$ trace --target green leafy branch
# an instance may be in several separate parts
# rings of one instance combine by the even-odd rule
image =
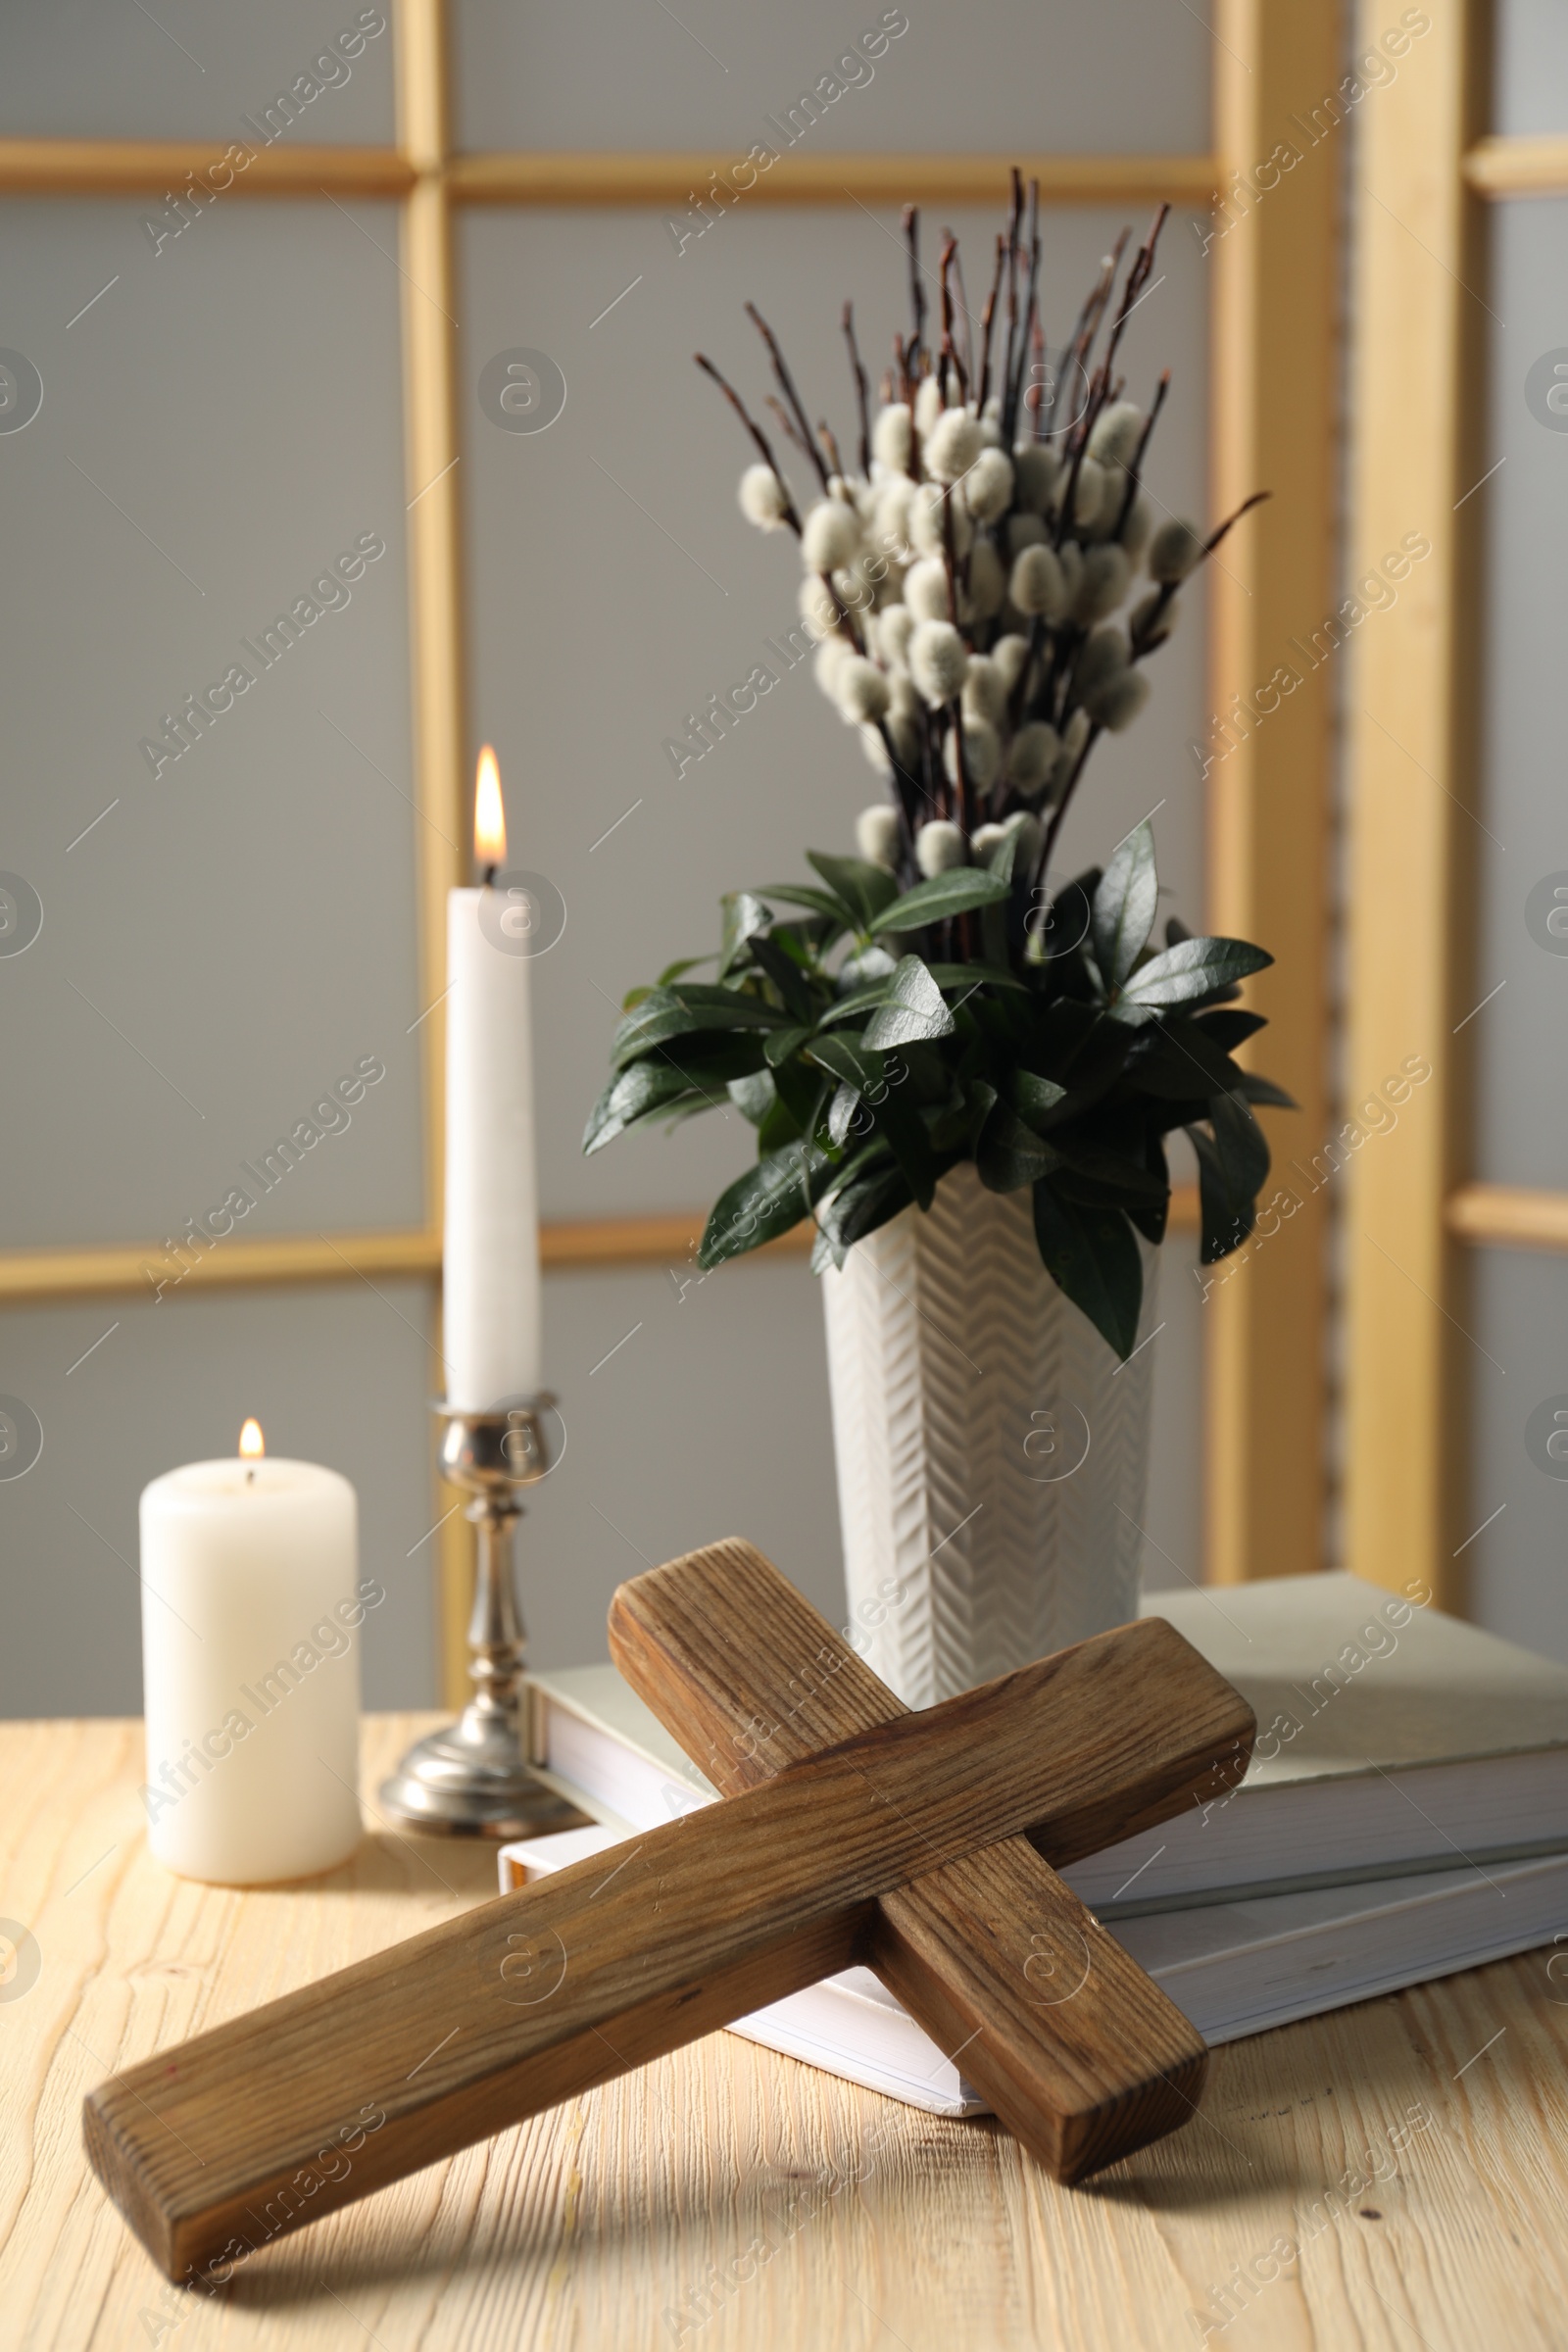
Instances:
[[[697,983],[686,960],[628,997],[612,1045],[612,1074],[588,1120],[583,1149],[591,1154],[623,1132],[732,1102],[757,1130],[758,1159],[714,1203],[698,1253],[705,1269],[749,1252],[809,1218],[817,1227],[812,1266],[841,1265],[850,1247],[911,1205],[928,1208],[943,1175],[966,1159],[995,1193],[1029,1190],[1042,1263],[1124,1360],[1136,1343],[1143,1280],[1139,1240],[1163,1240],[1171,1197],[1165,1139],[1183,1128],[1198,1152],[1204,1263],[1219,1260],[1249,1236],[1270,1157],[1252,1106],[1290,1099],[1232,1057],[1262,1019],[1234,1005],[1238,983],[1272,959],[1242,940],[1191,937],[1173,920],[1161,949],[1150,944],[1158,901],[1152,840],[1146,823],[1122,842],[1107,867],[1083,873],[1031,924],[1038,901],[1009,833],[985,865],[956,867],[905,891],[882,865],[809,852],[817,882],[769,885],[726,897],[715,979]],[[953,934],[978,925],[979,956],[952,960]]]

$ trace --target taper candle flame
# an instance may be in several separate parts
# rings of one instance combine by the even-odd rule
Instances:
[[[240,1457],[252,1462],[265,1456],[265,1442],[260,1424],[253,1416],[244,1421],[238,1444],[238,1450]]]
[[[486,744],[479,754],[476,776],[474,841],[475,859],[488,880],[496,867],[504,863],[507,851],[506,827],[498,764],[493,748]]]

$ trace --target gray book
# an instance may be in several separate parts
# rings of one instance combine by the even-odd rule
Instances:
[[[1165,1616],[1250,1702],[1259,1724],[1252,1761],[1236,1790],[1200,1801],[1174,1821],[1076,1864],[1065,1874],[1081,1897],[1103,1916],[1125,1918],[1200,1899],[1224,1900],[1524,1859],[1568,1850],[1568,1670],[1418,1601],[1419,1586],[1402,1596],[1340,1573],[1152,1593],[1145,1611]]]

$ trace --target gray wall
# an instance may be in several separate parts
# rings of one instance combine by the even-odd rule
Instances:
[[[44,930],[23,956],[0,956],[0,1052],[8,1144],[2,1246],[138,1243],[178,1230],[361,1055],[378,1055],[388,1075],[248,1220],[251,1234],[401,1227],[422,1216],[407,640],[396,213],[378,203],[252,205],[230,196],[154,250],[162,208],[136,202],[11,201],[0,245],[0,338],[43,377],[39,415],[0,440],[8,676],[3,856],[42,899]],[[881,352],[905,300],[893,213],[741,211],[684,253],[657,213],[477,214],[459,232],[460,410],[471,623],[470,721],[501,750],[515,855],[554,878],[569,906],[565,938],[536,968],[543,1206],[556,1219],[704,1206],[749,1152],[738,1119],[622,1143],[585,1167],[575,1149],[623,989],[712,938],[721,888],[800,871],[805,846],[843,847],[871,787],[858,751],[805,675],[788,678],[743,732],[677,782],[660,745],[689,707],[737,675],[794,612],[793,565],[740,521],[732,489],[747,451],[689,359],[702,346],[760,389],[742,299],[767,307],[816,400],[846,416],[836,307],[853,293],[868,348]],[[424,1701],[435,1693],[428,1398],[440,1386],[424,1285],[350,1282],[327,1289],[72,1304],[0,1317],[0,1390],[30,1401],[46,1431],[38,1466],[0,1487],[0,1712],[128,1712],[140,1703],[134,1501],[145,1480],[179,1461],[229,1449],[244,1414],[259,1412],[273,1446],[340,1465],[360,1487],[367,1556],[390,1593],[367,1631],[367,1694],[373,1705]],[[752,1534],[825,1606],[841,1588],[819,1298],[800,1263],[734,1266],[681,1298],[678,1267],[552,1277],[546,1286],[547,1372],[562,1394],[570,1442],[523,1528],[524,1592],[541,1663],[602,1654],[605,1601],[622,1575],[721,1532]],[[460,10],[460,118],[471,143],[746,147],[860,24],[819,4],[776,19],[691,1],[680,22],[622,8]],[[821,126],[824,147],[1204,146],[1208,39],[1192,17],[1126,0],[1093,20],[1068,7],[925,15]],[[0,132],[231,138],[359,10],[295,4],[244,23],[204,0],[161,0],[156,19],[97,0],[0,10]],[[1141,727],[1104,757],[1070,851],[1087,858],[1152,808],[1171,908],[1200,911],[1201,816],[1184,751],[1201,700],[1201,613],[1195,606]],[[1173,509],[1204,511],[1206,291],[1180,223],[1126,347],[1134,386],[1177,369],[1152,487]],[[1179,1247],[1167,1262],[1150,1527],[1152,1582],[1197,1574],[1200,1311]],[[186,756],[155,776],[138,745],[366,531],[387,551]],[[504,434],[478,406],[483,363],[517,345],[546,350],[566,374],[567,407],[547,434]],[[391,46],[380,34],[290,135],[331,142],[389,136]],[[1056,335],[1120,218],[1068,212],[1048,219],[1047,300]],[[994,223],[960,214],[973,291]]]
[[[1568,797],[1564,797],[1562,659],[1568,534],[1568,432],[1549,423],[1538,375],[1549,379],[1553,355],[1568,366],[1568,201],[1499,204],[1489,217],[1488,436],[1474,474],[1492,476],[1478,496],[1484,569],[1480,823],[1461,826],[1461,851],[1475,879],[1477,929],[1472,1001],[1490,1000],[1467,1027],[1475,1103],[1470,1171],[1497,1183],[1568,1191],[1568,942],[1548,926],[1557,885],[1568,891]],[[1568,1659],[1568,1484],[1532,1424],[1568,1398],[1568,1268],[1560,1258],[1488,1249],[1471,1257],[1458,1345],[1468,1399],[1469,1513],[1465,1524],[1474,1609],[1483,1622]],[[1498,126],[1519,132],[1568,129],[1568,25],[1561,10],[1512,0],[1499,25]]]

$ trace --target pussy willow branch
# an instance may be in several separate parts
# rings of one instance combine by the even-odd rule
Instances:
[[[1002,373],[1002,403],[1004,421],[1013,374],[1018,319],[1018,242],[1023,211],[1023,192],[1021,176],[1015,166],[1011,172],[1012,202],[1006,240],[1007,330]]]
[[[1004,264],[1005,246],[1004,237],[999,233],[997,237],[994,279],[982,314],[983,344],[978,395],[978,407],[983,415],[990,388],[993,333]]]
[[[1048,871],[1052,853],[1090,755],[1102,730],[1099,724],[1092,723],[1087,737],[1048,826],[1031,879],[1031,894],[1040,890]]]
[[[1062,384],[1067,385],[1075,368],[1083,373],[1087,384],[1087,360],[1101,323],[1128,237],[1125,227],[1119,234],[1110,255],[1106,257],[1099,276],[1087,296],[1062,358]],[[1052,437],[1070,434],[1079,420],[1073,417],[1064,423],[1054,420]]]
[[[1236,524],[1248,513],[1271,497],[1271,491],[1261,490],[1252,494],[1216,527],[1203,544],[1200,555],[1186,577],[1192,577],[1203,562],[1207,561]],[[1152,633],[1182,586],[1183,580],[1161,583],[1158,597],[1137,644],[1133,648],[1133,659],[1137,660],[1157,649]]]
[[[1004,446],[1010,450],[1016,438],[1019,413],[1025,377],[1038,313],[1038,291],[1042,253],[1039,223],[1039,179],[1031,179],[1029,186],[1029,262],[1027,281],[1027,297],[1013,378],[1005,391],[1004,420]]]
[[[1143,465],[1150,440],[1169,390],[1171,375],[1168,368],[1161,373],[1150,411],[1144,421],[1127,473],[1127,482],[1118,515],[1114,536],[1118,541],[1126,525],[1141,484]]]
[[[919,215],[914,205],[906,205],[901,219],[907,253],[912,330],[911,356],[906,368],[906,379],[911,379],[924,354],[924,329],[926,303],[918,253]]]
[[[858,352],[854,323],[853,304],[847,300],[843,308],[841,325],[847,345],[852,374],[856,389],[859,429],[859,460],[861,475],[869,477],[871,457],[867,376]]]
[[[695,364],[715,382],[737,414],[763,461],[778,482],[785,498],[784,521],[800,536],[802,524],[787,483],[765,435],[750,415],[740,397],[712,363],[704,354],[694,354]]]
[[[974,382],[974,366],[971,317],[968,309],[959,247],[950,228],[944,231],[952,246],[956,310],[960,328],[961,354],[961,380]]]
[[[744,309],[762,337],[768,351],[778,382],[797,423],[801,436],[815,464],[824,495],[828,492],[829,480],[824,462],[814,448],[808,416],[776,338],[755,305],[748,301]]]
[[[764,398],[764,405],[771,413],[786,440],[809,463],[813,462],[810,450],[803,441],[791,416],[782,403],[775,395],[767,394]]]

